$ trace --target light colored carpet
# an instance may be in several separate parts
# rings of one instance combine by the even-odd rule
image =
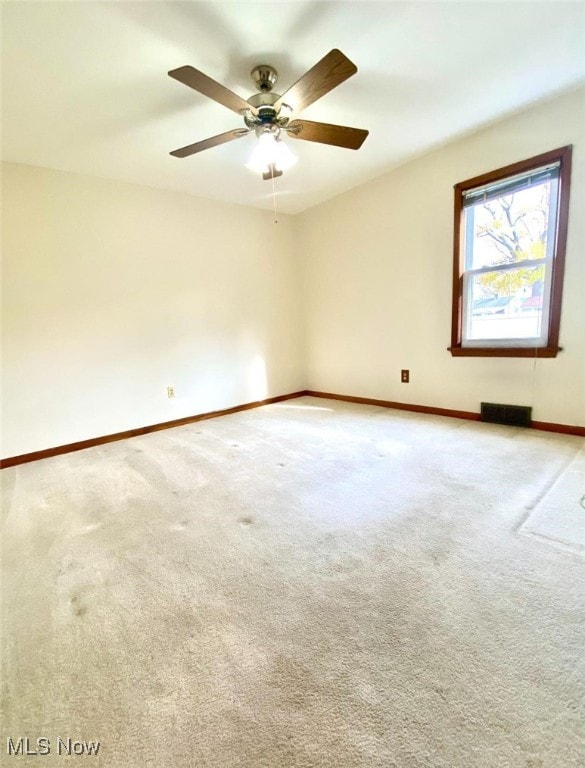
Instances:
[[[552,486],[537,503],[520,529],[523,534],[534,536],[585,555],[585,446],[567,468],[562,471]]]
[[[584,442],[578,438],[304,398],[4,470],[3,575],[3,702],[0,765],[77,765],[80,761],[55,755],[57,738],[101,741],[99,757],[83,757],[82,764],[112,768],[572,768],[585,765],[584,720],[585,672],[585,557],[519,531],[527,516],[576,457]],[[48,757],[6,758],[6,737],[50,737],[52,752]]]

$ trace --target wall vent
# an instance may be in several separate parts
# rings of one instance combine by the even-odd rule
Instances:
[[[527,406],[519,406],[481,402],[481,420],[487,422],[516,426],[530,427],[531,423],[531,414],[532,408]]]

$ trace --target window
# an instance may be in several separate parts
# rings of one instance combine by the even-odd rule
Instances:
[[[556,357],[558,345],[570,183],[571,149],[567,146],[455,185],[455,213],[452,339],[450,350],[453,355]]]

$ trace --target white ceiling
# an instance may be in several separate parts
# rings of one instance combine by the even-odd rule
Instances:
[[[275,65],[281,77],[275,90],[281,93],[329,50],[337,46],[358,66],[357,74],[305,110],[301,117],[369,129],[370,135],[359,152],[288,139],[300,162],[276,182],[278,210],[296,213],[382,173],[406,159],[585,79],[585,4],[578,2],[233,2],[33,2],[2,2],[2,119],[3,159],[139,183],[257,207],[272,207],[272,183],[262,181],[244,167],[253,145],[252,135],[183,160],[168,156],[171,150],[242,125],[239,116],[167,76],[168,70],[190,63],[247,99],[255,91],[248,74],[255,63]]]

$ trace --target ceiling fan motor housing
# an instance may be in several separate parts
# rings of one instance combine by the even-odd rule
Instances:
[[[265,91],[257,93],[250,97],[246,102],[256,109],[255,114],[243,114],[244,122],[248,128],[256,128],[259,126],[273,126],[284,127],[289,121],[289,113],[286,109],[284,115],[280,116],[281,109],[277,110],[274,106],[281,97],[277,93]]]
[[[250,74],[251,79],[260,92],[270,92],[278,79],[278,73],[274,68],[268,65],[262,64],[254,67]]]

